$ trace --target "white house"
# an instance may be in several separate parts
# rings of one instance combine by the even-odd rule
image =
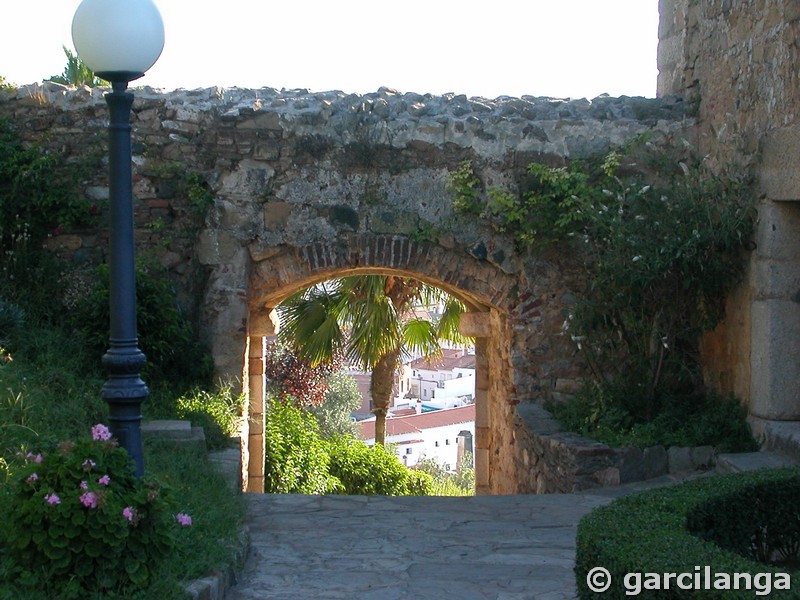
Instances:
[[[470,400],[475,396],[475,356],[471,350],[460,348],[458,349],[444,349],[440,357],[430,359],[422,358],[411,361],[403,365],[399,371],[396,387],[399,392],[394,405],[407,403],[409,399],[421,399],[423,403],[440,404],[444,407],[463,404],[463,402],[431,402],[452,399]]]
[[[460,447],[462,452],[472,452],[472,442],[475,432],[475,404],[462,407],[440,410],[405,416],[395,416],[386,419],[386,443],[395,447],[401,460],[409,467],[414,466],[422,457],[434,459],[448,470],[453,472],[457,469]],[[372,446],[375,442],[375,418],[359,422],[362,440]]]

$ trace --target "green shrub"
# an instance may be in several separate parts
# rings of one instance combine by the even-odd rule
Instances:
[[[736,398],[721,398],[712,393],[706,396],[674,396],[665,401],[657,413],[647,418],[621,400],[625,395],[594,388],[586,388],[564,403],[548,403],[547,407],[564,428],[616,447],[634,446],[643,448],[657,445],[686,447],[690,446],[713,445],[718,452],[741,452],[756,451],[758,446],[753,437],[746,419],[746,410]]]
[[[758,536],[763,527],[770,528],[777,523],[778,531],[797,532],[796,494],[790,501],[786,493],[798,493],[799,469],[779,469],[701,479],[672,487],[647,491],[620,499],[605,507],[596,509],[581,519],[578,526],[575,573],[580,598],[586,600],[597,597],[587,586],[587,576],[595,567],[603,567],[611,573],[611,588],[603,594],[603,598],[620,599],[629,597],[634,580],[625,581],[628,573],[695,573],[696,567],[709,567],[711,573],[781,573],[787,570],[752,561],[701,536],[730,541],[741,550],[748,536]],[[672,589],[647,591],[647,598],[677,599],[682,598],[753,598],[753,591],[726,591],[713,589],[677,590],[673,579]],[[796,592],[779,597],[797,598]],[[728,510],[734,511],[731,519],[724,516]],[[708,516],[716,511],[715,520]],[[753,514],[748,514],[748,501]]]
[[[288,402],[271,401],[265,416],[265,432],[266,446],[265,469],[265,493],[276,493],[324,494],[336,490],[340,484],[329,472],[329,457],[326,444],[321,438],[317,421],[307,412]]]
[[[196,384],[206,385],[210,381],[213,365],[208,350],[198,341],[192,326],[184,316],[176,301],[174,290],[164,270],[151,263],[139,261],[136,268],[137,329],[140,347],[148,358],[142,374],[146,382],[152,385],[169,384],[171,389],[183,389]],[[110,318],[109,293],[109,266],[105,264],[98,267],[98,274],[93,291],[86,297],[78,301],[72,316],[72,321],[76,330],[82,333],[93,352],[99,357],[107,350]]]
[[[360,441],[346,436],[341,436],[330,441],[328,448],[330,455],[330,471],[341,483],[338,493],[357,495],[386,495],[391,496],[414,495],[430,495],[432,484],[432,478],[423,472],[410,470],[402,464],[393,451],[379,444],[371,447]]]
[[[189,419],[194,425],[203,427],[207,446],[211,450],[222,448],[230,444],[230,439],[238,434],[238,427],[243,408],[244,396],[234,394],[231,385],[223,385],[215,393],[200,389],[196,389],[178,398],[176,402],[176,416],[182,419]]]
[[[12,336],[23,328],[25,321],[25,313],[23,309],[17,305],[13,303],[0,298],[0,345],[6,345]]]
[[[764,563],[789,564],[796,569],[800,555],[800,512],[795,505],[800,495],[800,476],[766,482],[745,482],[733,489],[720,491],[711,498],[693,508],[687,515],[687,529],[694,534],[754,561]]]
[[[149,583],[153,569],[172,547],[171,528],[176,520],[166,494],[156,481],[136,479],[128,453],[117,446],[106,426],[98,425],[92,428],[92,438],[66,442],[42,452],[28,452],[21,467],[14,470],[5,507],[4,536],[12,562],[11,575],[22,588],[59,590],[60,599],[82,598],[91,592],[143,587]]]
[[[419,471],[427,474],[431,477],[432,483],[431,495],[442,496],[469,496],[474,495],[474,470],[472,466],[472,453],[466,453],[464,462],[457,473],[451,473],[443,468],[435,459],[425,458],[418,461],[414,467],[414,471]]]
[[[592,377],[598,414],[615,428],[651,420],[675,398],[690,397],[702,386],[699,345],[701,334],[713,328],[724,316],[724,298],[742,277],[748,241],[754,229],[756,198],[750,174],[739,171],[713,172],[705,160],[692,153],[688,144],[672,143],[657,145],[643,138],[601,156],[571,161],[561,168],[531,163],[514,190],[483,187],[468,162],[452,173],[450,181],[454,209],[468,218],[478,214],[487,224],[513,241],[521,252],[548,247],[573,257],[585,281],[585,287],[575,290],[576,300],[570,305],[562,333],[569,335]]]

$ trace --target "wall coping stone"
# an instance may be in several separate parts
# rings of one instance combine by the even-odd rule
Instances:
[[[554,491],[573,491],[636,482],[691,471],[704,471],[714,468],[717,459],[712,446],[704,446],[688,448],[655,446],[643,449],[631,447],[627,448],[615,448],[572,432],[564,431],[553,415],[540,404],[524,403],[517,406],[517,412],[532,440],[532,446],[540,451],[539,462],[534,468],[539,471],[533,477],[539,480],[535,486],[537,490]]]

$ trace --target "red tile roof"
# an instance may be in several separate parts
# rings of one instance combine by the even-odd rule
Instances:
[[[476,365],[475,354],[468,354],[462,349],[444,349],[442,356],[431,358],[420,358],[415,360],[410,363],[411,368],[439,371],[451,371],[456,368],[470,368],[474,369]]]
[[[386,418],[386,434],[387,438],[391,436],[419,432],[423,430],[463,423],[475,422],[475,405],[471,404],[463,407],[433,411],[417,415],[390,418]],[[360,421],[362,440],[374,439],[375,435],[375,420]]]

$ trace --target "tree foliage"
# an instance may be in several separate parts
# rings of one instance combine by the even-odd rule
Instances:
[[[269,390],[281,401],[291,401],[302,407],[320,406],[324,404],[329,390],[329,379],[339,366],[339,358],[333,354],[328,361],[313,365],[301,355],[300,351],[272,343],[267,346],[264,358],[265,374]]]
[[[353,377],[343,372],[332,373],[327,382],[328,387],[323,404],[312,406],[307,409],[317,419],[321,433],[326,438],[331,438],[341,435],[355,436],[358,430],[358,425],[351,419],[351,414],[361,406],[362,398],[357,384]]]

